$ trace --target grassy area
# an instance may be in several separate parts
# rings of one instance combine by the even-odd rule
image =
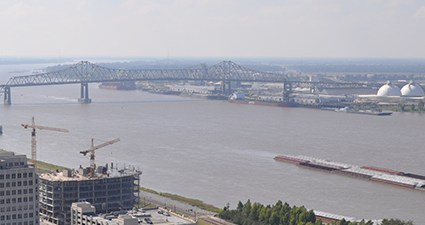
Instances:
[[[162,196],[181,202],[186,203],[199,208],[202,209],[213,212],[219,213],[220,211],[220,209],[208,204],[206,204],[199,200],[195,199],[186,198],[178,195],[166,193],[162,193],[161,192]]]
[[[140,190],[144,191],[158,195],[177,201],[184,203],[209,211],[219,213],[220,211],[220,209],[208,204],[206,204],[201,201],[196,199],[192,199],[188,198],[173,194],[167,193],[161,193],[147,188],[141,187],[140,186]]]
[[[209,223],[199,220],[198,221],[198,225],[211,225]]]

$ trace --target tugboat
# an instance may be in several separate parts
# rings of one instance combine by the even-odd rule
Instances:
[[[337,112],[355,113],[360,114],[378,115],[381,116],[386,115],[390,115],[394,112],[389,111],[375,110],[356,110],[352,109],[347,106],[346,107],[334,110]]]

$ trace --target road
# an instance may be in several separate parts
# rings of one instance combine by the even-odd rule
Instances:
[[[163,208],[172,210],[173,211],[185,215],[190,218],[196,220],[200,220],[213,225],[235,225],[219,218],[214,216],[216,214],[210,211],[204,210],[186,203],[184,203],[167,198],[163,196],[159,196],[159,195],[144,191],[140,191],[140,201],[148,202]]]

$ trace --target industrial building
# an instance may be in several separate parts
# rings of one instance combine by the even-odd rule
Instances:
[[[71,225],[127,225],[150,224],[173,225],[197,225],[197,222],[187,218],[178,215],[173,213],[169,213],[167,210],[163,209],[158,210],[158,208],[142,209],[137,210],[121,211],[104,214],[96,214],[96,208],[87,202],[79,202],[77,203],[73,203],[71,207]]]
[[[33,164],[27,164],[27,159],[25,155],[21,154],[16,154],[13,152],[0,152],[0,225],[39,225],[39,217],[38,210],[39,212],[38,195],[38,179]]]
[[[77,202],[88,202],[95,207],[96,211],[103,213],[120,210],[125,210],[132,209],[135,203],[136,198],[134,194],[135,189],[139,186],[139,177],[141,172],[132,168],[114,168],[112,163],[108,170],[108,165],[99,167],[93,177],[91,168],[81,168],[77,171],[73,170],[65,170],[62,172],[40,174],[40,218],[44,220],[55,224],[66,225],[71,224],[71,204]]]

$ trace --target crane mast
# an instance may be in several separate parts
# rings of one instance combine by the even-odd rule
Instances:
[[[24,124],[20,124],[26,129],[29,128],[32,128],[31,135],[31,161],[34,165],[35,170],[37,171],[36,148],[36,129],[43,130],[48,130],[53,131],[64,132],[68,133],[69,131],[66,129],[50,127],[45,126],[35,125],[35,121],[33,116],[32,118],[31,125]]]
[[[90,153],[90,177],[94,177],[95,175],[95,158],[94,151],[100,148],[110,145],[119,141],[121,140],[118,138],[101,144],[96,146],[94,146],[94,140],[92,137],[91,142],[91,148],[87,150],[83,151],[81,151],[79,152],[85,156],[88,153]]]

